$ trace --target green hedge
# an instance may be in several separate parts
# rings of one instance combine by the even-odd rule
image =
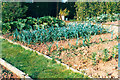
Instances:
[[[78,18],[76,19],[82,21],[86,19],[87,17],[91,17],[98,16],[102,14],[109,14],[116,13],[120,13],[120,2],[80,2],[80,0],[77,0],[79,1],[75,3],[76,11],[76,16],[74,17]]]

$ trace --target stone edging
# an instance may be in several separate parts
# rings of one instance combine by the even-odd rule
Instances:
[[[30,80],[34,80],[32,78],[27,75],[26,74],[15,67],[8,63],[4,60],[0,58],[0,64],[15,74],[20,78],[25,79],[25,78]]]
[[[52,60],[52,58],[37,51],[27,47],[18,43],[12,41],[1,36],[0,37],[0,38],[5,39],[9,42],[13,44],[19,45],[27,50],[29,50],[35,52],[39,55],[42,55],[46,58]],[[65,68],[72,70],[74,72],[75,72],[86,75],[87,76],[90,78],[91,78],[93,77],[89,76],[85,73],[80,72],[83,70],[81,70],[79,71],[73,68],[68,66],[68,65],[65,64],[60,62],[61,61],[55,60],[58,64],[62,64],[62,65],[67,67]]]

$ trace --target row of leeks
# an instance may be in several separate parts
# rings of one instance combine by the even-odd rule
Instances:
[[[80,24],[74,23],[70,23],[72,24],[68,24],[67,27],[53,27],[53,26],[49,28],[45,29],[40,29],[39,27],[35,30],[23,30],[19,31],[16,29],[13,34],[14,38],[14,40],[18,40],[23,42],[26,43],[31,44],[29,43],[34,43],[41,42],[39,43],[50,42],[69,39],[75,38],[77,39],[76,44],[78,44],[78,40],[81,39],[83,39],[83,44],[84,46],[86,41],[88,44],[91,38],[91,35],[96,35],[106,33],[111,33],[107,30],[109,29],[106,29],[97,24],[95,25],[90,24],[92,23],[83,23],[85,24],[79,23]]]

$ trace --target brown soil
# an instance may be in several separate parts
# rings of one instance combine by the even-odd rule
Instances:
[[[60,54],[59,56],[55,56],[56,58],[60,58],[62,61],[63,62],[66,64],[67,64],[72,67],[78,70],[82,70],[80,69],[84,70],[84,72],[93,77],[100,77],[105,78],[110,77],[108,78],[112,77],[116,77],[117,79],[118,75],[118,69],[117,71],[118,65],[118,58],[117,60],[118,53],[116,53],[116,59],[112,58],[112,50],[113,46],[118,45],[118,42],[116,41],[111,41],[109,42],[103,43],[91,45],[88,49],[88,47],[79,47],[78,49],[72,50],[72,49],[68,51],[68,50],[56,53],[56,54]],[[99,59],[103,57],[103,53],[102,55],[104,49],[108,49],[109,51],[109,61],[105,62],[101,59]],[[97,55],[95,56],[97,57],[96,60],[96,65],[93,65],[93,62],[91,61],[94,61],[87,57],[91,57],[91,56],[93,52],[96,52]]]
[[[10,71],[6,68],[4,66],[0,65],[0,70],[2,73],[0,75],[1,77],[2,75],[1,79],[13,79],[20,80],[20,78],[15,74]]]
[[[103,24],[115,25],[120,25],[120,20],[119,21],[111,22],[107,22]]]
[[[72,21],[65,21],[65,23],[70,23]]]

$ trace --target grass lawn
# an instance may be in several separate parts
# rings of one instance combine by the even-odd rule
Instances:
[[[83,75],[83,74],[72,72],[74,71],[69,70],[64,66],[60,64],[58,64],[53,60],[46,59],[44,56],[40,55],[37,54],[37,53],[27,50],[26,50],[19,45],[15,45],[10,43],[7,41],[3,39],[0,39],[1,42],[2,40],[2,59],[3,59],[9,63],[16,67],[27,74],[32,78],[88,78],[88,77]]]

